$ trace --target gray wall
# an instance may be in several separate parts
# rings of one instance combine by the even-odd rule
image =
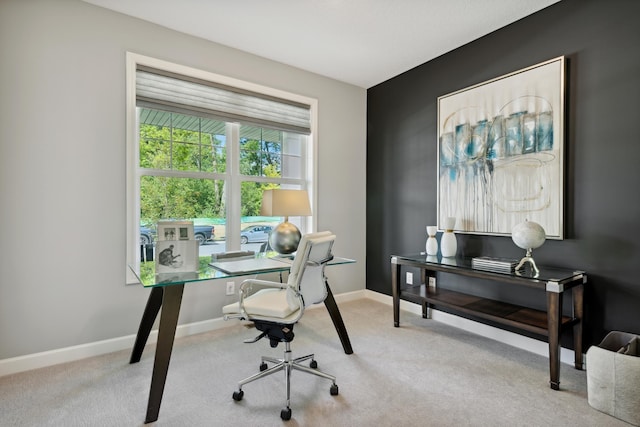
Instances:
[[[436,224],[437,136],[437,97],[561,55],[568,57],[568,92],[566,152],[566,240],[548,241],[534,253],[537,263],[586,270],[589,281],[586,293],[586,346],[600,341],[606,332],[616,329],[640,334],[640,200],[636,189],[640,180],[640,139],[638,130],[640,89],[640,3],[636,0],[564,0],[537,13],[444,55],[368,90],[367,147],[367,287],[390,295],[390,254],[417,253],[425,248],[425,226]],[[465,255],[522,256],[509,237],[458,235],[459,252]],[[515,293],[458,278],[448,278],[455,286],[486,287],[489,295],[544,306],[544,300],[529,293]]]
[[[0,284],[0,360],[18,356],[135,334],[149,290],[125,283],[125,52],[130,51],[319,99],[318,229],[332,229],[338,236],[335,253],[359,260],[355,265],[335,267],[327,271],[335,294],[365,288],[365,146],[366,94],[365,90],[138,20],[76,0],[3,0],[0,5],[0,237],[1,252]],[[186,287],[180,324],[220,317],[221,306],[231,301],[224,294],[224,282],[212,282]]]

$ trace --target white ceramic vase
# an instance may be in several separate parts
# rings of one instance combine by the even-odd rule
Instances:
[[[455,218],[450,218],[446,219],[444,226],[444,231],[441,237],[440,246],[441,255],[444,257],[455,257],[457,252],[457,240],[453,230],[455,226]]]
[[[438,242],[436,238],[437,228],[436,226],[427,226],[426,229],[428,236],[426,243],[426,255],[437,255],[438,251]]]

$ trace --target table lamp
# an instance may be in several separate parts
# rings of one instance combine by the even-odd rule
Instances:
[[[284,222],[275,227],[271,233],[269,240],[272,249],[281,254],[290,254],[296,251],[301,238],[301,232],[296,226],[288,221],[289,216],[306,216],[311,215],[311,211],[308,194],[306,190],[295,190],[274,189],[270,190],[264,190],[263,195],[261,209],[261,215],[268,216],[284,216]]]

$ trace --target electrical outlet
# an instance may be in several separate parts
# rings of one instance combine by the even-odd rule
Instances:
[[[436,278],[432,276],[428,278],[428,283],[430,287],[436,287]]]
[[[231,281],[226,283],[226,295],[234,295],[235,291],[235,282]]]
[[[413,284],[413,273],[409,272],[406,272],[406,283],[410,285]]]

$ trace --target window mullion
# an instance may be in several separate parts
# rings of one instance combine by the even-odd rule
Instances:
[[[247,181],[263,183],[271,183],[283,185],[299,185],[303,188],[305,188],[305,181],[300,179],[294,178],[279,178],[256,176],[249,175],[243,174],[238,175],[242,181]]]
[[[169,148],[170,146],[169,153],[169,168],[173,170],[174,166],[173,156],[174,152],[174,123],[173,125],[174,113],[170,114],[170,137]]]
[[[140,176],[156,176],[178,178],[208,179],[215,180],[225,180],[228,178],[226,174],[222,173],[215,173],[192,171],[170,170],[156,169],[152,169],[140,168],[138,172]]]
[[[240,250],[240,236],[239,231],[241,227],[241,190],[240,167],[240,128],[238,124],[232,123],[227,123],[226,127],[227,151],[227,168],[228,172],[227,191],[226,236],[226,246],[227,250]]]

